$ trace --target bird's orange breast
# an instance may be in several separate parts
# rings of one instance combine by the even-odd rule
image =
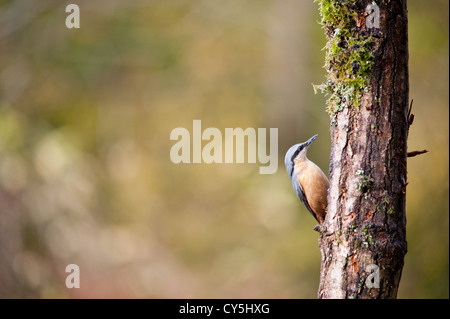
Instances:
[[[309,160],[303,161],[295,164],[295,168],[300,172],[297,176],[299,182],[302,187],[309,205],[316,215],[320,224],[322,224],[326,214],[327,204],[327,199],[329,184],[328,178],[326,176],[318,166]]]

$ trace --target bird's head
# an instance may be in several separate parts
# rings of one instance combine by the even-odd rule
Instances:
[[[300,161],[306,159],[307,150],[311,143],[316,139],[318,135],[316,134],[307,141],[303,143],[299,143],[294,145],[290,147],[285,156],[285,163],[287,171],[290,177],[291,176],[292,176],[294,168],[295,162],[296,161]]]

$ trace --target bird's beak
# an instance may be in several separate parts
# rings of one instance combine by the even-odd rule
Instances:
[[[309,147],[313,141],[317,138],[318,134],[315,135],[309,139],[306,143],[306,147]]]

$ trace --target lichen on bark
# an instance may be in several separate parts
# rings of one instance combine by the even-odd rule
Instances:
[[[362,95],[362,91],[366,89],[369,84],[368,78],[371,74],[371,71],[374,63],[373,46],[373,38],[369,32],[354,32],[360,29],[363,20],[356,12],[360,11],[360,1],[352,0],[315,0],[319,5],[322,26],[328,39],[326,47],[325,69],[327,70],[327,81],[319,85],[314,85],[315,92],[320,91],[328,96],[327,105],[327,110],[331,115],[343,110],[343,108],[352,106],[359,107]]]

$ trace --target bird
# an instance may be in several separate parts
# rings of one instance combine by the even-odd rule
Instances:
[[[307,151],[312,142],[319,136],[316,134],[307,141],[303,143],[296,144],[290,147],[285,156],[285,165],[295,191],[300,200],[307,209],[320,224],[313,229],[320,232],[324,230],[322,226],[321,226],[325,219],[327,208],[327,199],[329,184],[328,178],[318,166],[307,158]]]

